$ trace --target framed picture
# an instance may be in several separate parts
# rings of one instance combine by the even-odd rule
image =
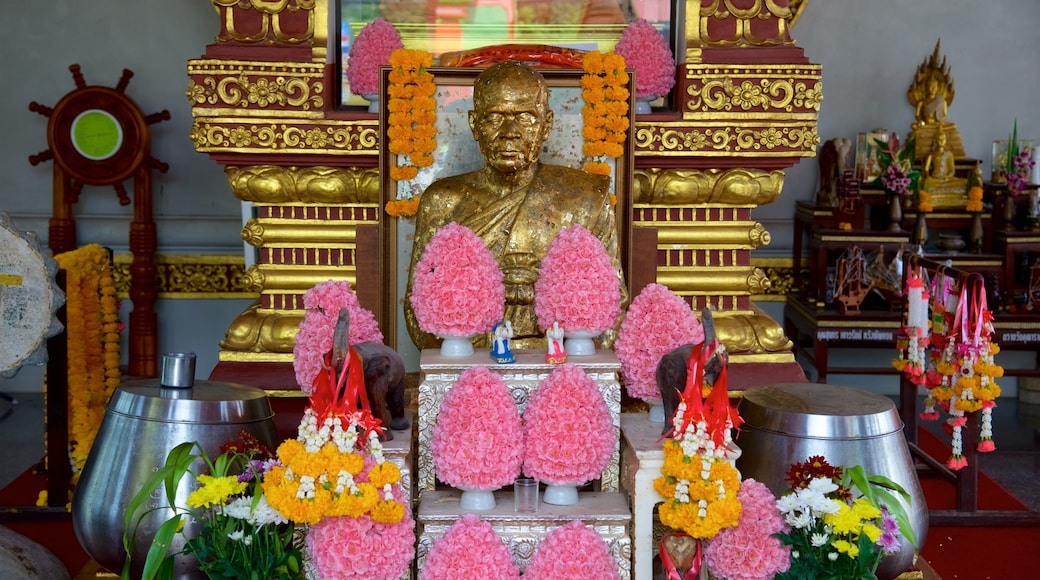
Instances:
[[[869,188],[874,180],[881,176],[881,169],[878,157],[879,151],[877,140],[887,143],[890,137],[890,133],[883,130],[877,130],[870,132],[862,132],[858,134],[856,147],[855,166],[856,176],[863,187]]]
[[[400,183],[390,178],[391,155],[386,134],[388,70],[385,66],[382,70],[380,105],[380,150],[381,204],[384,209],[388,201],[417,197],[437,179],[477,170],[483,166],[484,161],[469,125],[468,115],[473,108],[473,82],[483,69],[474,67],[433,67],[428,69],[435,77],[437,108],[437,144],[432,165],[420,169],[416,178]],[[543,163],[582,169],[586,160],[583,153],[582,116],[583,99],[580,83],[584,71],[580,69],[539,68],[550,89],[549,104],[554,113],[554,125],[538,159]],[[392,218],[383,213],[382,226],[383,286],[396,292],[383,300],[384,313],[377,314],[389,344],[401,350],[402,343],[410,343],[401,321],[400,299],[404,296],[411,251],[411,235],[414,230],[413,220]],[[631,103],[635,85],[630,74],[629,130],[622,156],[611,161],[611,191],[616,199],[616,218],[623,269],[628,280],[630,259],[628,247],[631,221],[632,128],[634,124]]]

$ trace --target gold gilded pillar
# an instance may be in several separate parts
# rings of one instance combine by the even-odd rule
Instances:
[[[633,227],[651,227],[657,230],[657,279],[698,309],[714,306],[719,335],[737,362],[792,361],[791,343],[778,324],[753,305],[751,297],[771,289],[769,276],[751,264],[751,252],[770,243],[769,231],[751,218],[752,209],[775,201],[782,192],[784,169],[813,154],[819,142],[817,122],[822,93],[822,67],[809,62],[791,36],[791,27],[803,3],[780,0],[686,0],[685,5],[685,63],[680,65],[680,82],[674,95],[675,117],[638,119],[634,130],[635,170]]]

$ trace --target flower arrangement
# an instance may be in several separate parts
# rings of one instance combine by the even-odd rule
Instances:
[[[654,98],[668,94],[675,82],[675,63],[673,55],[665,39],[648,20],[640,18],[631,22],[625,29],[615,47],[615,51],[624,57],[625,61],[636,73],[636,96],[640,98]]]
[[[582,110],[583,122],[583,154],[589,159],[584,166],[584,171],[595,174],[610,175],[611,171],[606,159],[620,157],[624,152],[623,144],[627,137],[629,126],[628,88],[629,78],[625,68],[625,58],[616,53],[609,52],[587,51],[583,59],[583,69],[585,73],[581,79],[582,95],[584,102]]]
[[[329,280],[315,285],[304,294],[303,304],[306,311],[296,336],[293,352],[293,365],[297,381],[304,393],[311,394],[316,376],[322,369],[322,356],[332,348],[333,334],[341,308],[347,308],[350,313],[349,344],[355,344],[368,341],[383,342],[383,336],[373,314],[361,306],[349,282],[342,280]]]
[[[294,544],[292,522],[268,503],[261,483],[276,463],[270,449],[247,432],[241,432],[238,440],[224,445],[219,456],[212,460],[197,442],[182,443],[170,451],[165,463],[131,500],[127,508],[123,542],[127,555],[122,577],[129,573],[137,525],[136,514],[152,502],[159,487],[164,485],[169,503],[175,514],[156,531],[142,573],[142,578],[173,577],[173,558],[181,553],[195,556],[200,571],[211,577],[248,579],[257,577],[285,579],[303,578],[303,559],[299,547]],[[185,500],[186,507],[176,506],[173,495],[182,477],[190,472],[200,485]],[[176,533],[183,533],[184,522],[188,517],[201,526],[186,540],[179,554],[165,553]],[[201,461],[207,472],[194,475],[189,468]]]
[[[263,488],[270,504],[295,522],[311,525],[307,544],[313,549],[312,558],[322,577],[348,578],[399,577],[404,574],[414,556],[414,523],[402,488],[402,476],[399,466],[384,459],[380,437],[383,428],[379,419],[373,416],[368,404],[361,358],[350,345],[336,344],[333,351],[325,354],[322,369],[315,378],[309,405],[304,412],[296,438],[282,442],[277,451],[280,464],[272,468],[263,482]],[[338,370],[332,356],[345,346],[346,353]],[[357,540],[339,544],[336,539]]]
[[[433,164],[432,152],[436,149],[436,88],[433,76],[428,70],[432,63],[432,55],[426,51],[401,48],[392,52],[389,61],[390,66],[387,109],[389,113],[387,124],[388,149],[393,155],[390,170],[390,178],[396,181],[407,181],[415,178],[420,167],[427,167]],[[401,158],[407,158],[410,164],[403,163]],[[406,209],[409,205],[398,208]]]
[[[531,580],[583,580],[591,578],[608,580],[620,578],[617,562],[612,557],[608,546],[597,532],[587,526],[579,520],[573,520],[550,531],[541,542],[524,571],[523,578]]]
[[[785,477],[792,487],[775,503],[791,530],[776,535],[784,544],[791,547],[790,569],[775,576],[780,580],[811,578],[873,579],[878,565],[885,554],[893,554],[901,550],[904,538],[912,545],[916,545],[916,538],[899,498],[906,502],[910,501],[909,494],[898,484],[883,476],[867,474],[861,466],[846,468],[832,466],[821,456],[813,456],[803,463],[793,464]]]
[[[874,139],[878,149],[878,160],[881,171],[881,175],[873,182],[873,186],[882,188],[888,197],[896,196],[905,197],[918,190],[920,178],[920,171],[912,167],[916,148],[914,136],[910,136],[901,148],[898,134],[892,133],[887,143],[879,139]]]
[[[617,433],[608,407],[597,385],[580,367],[568,363],[555,368],[532,393],[523,416],[523,434],[526,441],[523,468],[524,474],[555,486],[580,485],[599,477],[610,462],[617,447]]]
[[[66,333],[68,340],[69,452],[73,475],[72,484],[76,483],[84,466],[103,418],[108,400],[121,381],[120,360],[120,332],[122,328],[118,318],[119,307],[110,252],[95,243],[55,256],[55,261],[66,273]],[[46,497],[41,495],[41,501],[46,502]]]
[[[965,211],[972,213],[978,213],[983,211],[983,191],[982,187],[976,185],[971,187],[970,187],[967,193],[967,199],[965,207]]]
[[[306,546],[318,578],[354,579],[359,580],[380,579],[395,580],[405,576],[414,557],[414,522],[409,508],[403,497],[396,497],[397,501],[407,506],[401,522],[393,524],[378,521],[370,517],[331,517],[323,519],[309,528],[306,539]]]
[[[469,336],[487,332],[503,318],[505,299],[503,276],[496,260],[482,240],[467,227],[453,222],[438,230],[431,238],[415,266],[410,299],[418,324],[425,332],[442,336]]]
[[[494,490],[511,483],[519,476],[523,462],[523,436],[520,417],[517,407],[503,379],[484,366],[474,366],[463,371],[454,385],[444,396],[433,430],[430,446],[434,466],[439,479],[454,487],[465,489]]]
[[[655,378],[657,366],[663,356],[681,345],[700,342],[704,340],[704,331],[696,315],[685,301],[664,285],[655,283],[646,286],[633,300],[621,325],[614,347],[621,364],[621,373],[627,393],[633,397],[652,402],[660,402],[661,396]]]
[[[489,524],[473,514],[466,514],[446,530],[443,536],[435,540],[419,573],[420,580],[454,580],[460,578],[492,578],[504,580],[519,580],[520,573],[508,549]]]
[[[931,196],[930,192],[921,189],[918,193],[918,211],[925,213],[930,213],[934,210],[931,200]]]
[[[408,198],[391,200],[386,203],[385,209],[386,213],[392,217],[411,217],[415,215],[417,211],[421,196],[415,196]]]
[[[382,18],[377,18],[365,26],[358,34],[349,51],[346,74],[352,93],[359,95],[376,95],[379,91],[379,66],[389,64],[391,55],[395,50],[403,48],[403,42],[400,34],[390,22]]]
[[[564,331],[586,330],[598,334],[613,327],[621,311],[620,279],[618,273],[600,240],[584,227],[576,224],[562,229],[550,244],[542,261],[538,279],[535,284],[535,310],[540,328],[546,329],[559,322]]]
[[[723,529],[707,543],[704,552],[704,562],[714,577],[730,580],[772,580],[776,574],[786,572],[790,566],[790,547],[784,545],[775,534],[786,533],[789,529],[776,506],[776,498],[764,484],[753,479],[746,479],[741,482],[736,496],[741,505],[741,514],[736,526]]]
[[[1022,192],[1029,184],[1029,177],[1035,165],[1035,161],[1029,148],[1020,148],[1017,132],[1017,118],[1012,133],[1007,142],[1006,149],[1002,156],[1003,167],[1000,168],[1007,183],[1009,196],[1015,196]]]
[[[662,475],[654,481],[655,490],[665,498],[659,509],[661,523],[699,540],[711,539],[723,529],[736,526],[741,514],[741,504],[737,496],[741,477],[735,466],[737,452],[730,433],[742,421],[729,403],[725,365],[708,395],[704,395],[704,367],[713,346],[701,343],[694,346],[687,364],[687,380],[674,416],[670,418],[673,427],[663,445],[664,459],[661,469]]]
[[[950,416],[946,423],[952,431],[951,453],[946,466],[956,471],[967,466],[967,460],[963,455],[962,430],[966,423],[968,413],[980,411],[980,430],[977,451],[988,452],[996,450],[992,430],[992,411],[1002,391],[995,379],[1003,377],[1003,368],[995,362],[995,355],[1000,351],[999,346],[991,341],[993,318],[992,312],[987,309],[984,286],[980,283],[967,288],[968,284],[963,284],[955,313],[946,332],[942,334],[940,344],[933,344],[931,356],[935,366],[925,374],[928,393],[921,419],[936,420],[940,417],[935,405],[942,407]]]

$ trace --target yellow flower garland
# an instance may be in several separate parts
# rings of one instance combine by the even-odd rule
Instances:
[[[54,257],[59,267],[66,271],[66,322],[69,413],[69,458],[73,474],[72,484],[77,482],[104,416],[105,408],[112,393],[121,381],[120,360],[120,325],[118,317],[118,301],[110,253],[95,243]],[[46,502],[46,492],[43,492],[37,502]]]
[[[627,87],[629,80],[625,67],[624,57],[612,52],[604,53],[589,51],[584,55],[583,68],[586,74],[581,78],[582,96],[585,103],[582,110],[583,120],[583,154],[589,159],[584,166],[585,171],[595,174],[610,175],[610,167],[605,158],[619,158],[623,153],[629,127],[629,92]]]
[[[432,64],[432,55],[427,51],[411,49],[398,49],[391,54],[387,105],[388,115],[387,126],[388,148],[393,155],[390,167],[390,178],[396,181],[407,181],[415,178],[420,167],[429,167],[433,162],[433,153],[437,145],[435,85],[433,75],[427,70]],[[393,216],[414,215],[418,202],[418,196],[408,200],[394,200],[387,203],[386,212]],[[399,163],[400,157],[407,157],[410,164]]]

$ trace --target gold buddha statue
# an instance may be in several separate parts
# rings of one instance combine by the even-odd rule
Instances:
[[[963,205],[967,189],[967,178],[956,177],[956,166],[953,153],[947,147],[947,140],[945,130],[940,127],[932,143],[931,150],[925,160],[922,173],[922,188],[930,193],[933,206],[937,207]]]
[[[414,267],[436,230],[454,221],[469,228],[485,241],[503,271],[506,288],[505,319],[511,322],[514,334],[511,343],[513,348],[545,348],[544,333],[538,328],[534,305],[534,285],[539,275],[539,268],[550,244],[562,228],[579,223],[601,240],[621,278],[617,227],[607,176],[540,162],[538,156],[555,120],[549,105],[549,90],[543,75],[525,64],[507,61],[492,65],[483,71],[474,82],[473,109],[469,113],[469,125],[484,160],[483,169],[435,180],[423,193],[415,218],[415,231],[404,310],[406,326],[417,349],[435,348],[441,340],[419,329],[410,301]],[[489,339],[486,334],[473,340],[476,347],[489,347]],[[628,294],[622,278],[622,304],[627,306]]]
[[[932,144],[940,130],[946,134],[947,143],[944,148],[950,150],[956,159],[962,159],[965,155],[962,141],[955,124],[948,121],[948,109],[954,98],[954,85],[950,70],[944,57],[940,57],[940,42],[938,40],[932,55],[918,66],[914,79],[907,91],[908,102],[914,107],[916,119],[910,130],[916,141],[915,160],[920,161],[932,151]]]

